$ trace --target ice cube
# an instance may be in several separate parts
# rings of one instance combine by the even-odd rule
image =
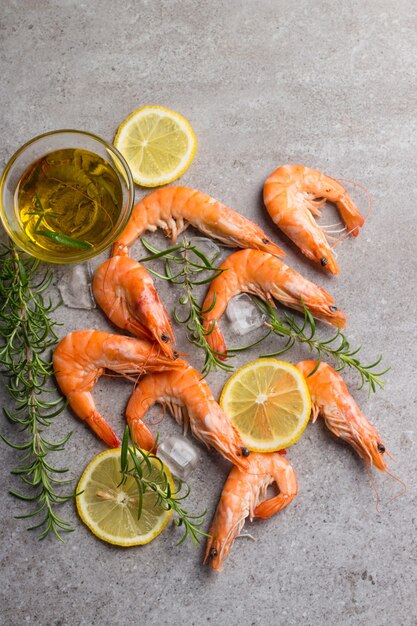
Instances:
[[[262,326],[265,320],[265,316],[254,303],[248,294],[243,293],[230,300],[227,306],[226,313],[228,320],[231,322],[232,330],[240,335],[244,335]]]
[[[204,254],[211,263],[215,263],[220,254],[220,249],[217,244],[210,239],[203,237],[193,237],[188,240],[189,244],[195,246],[198,250]],[[192,262],[200,265],[204,265],[204,263],[200,257],[192,251],[188,253],[188,257]]]
[[[93,309],[97,307],[92,292],[92,283],[93,275],[91,267],[87,261],[83,263],[70,265],[65,267],[58,284],[58,288],[64,305],[70,308],[81,309]]]
[[[198,454],[195,448],[189,443],[185,437],[172,436],[161,443],[158,447],[158,457],[167,465],[174,475],[183,480],[194,470],[198,462]]]

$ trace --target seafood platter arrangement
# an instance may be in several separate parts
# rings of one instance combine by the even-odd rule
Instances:
[[[1,217],[7,238],[0,255],[0,366],[10,399],[5,416],[16,424],[16,440],[2,440],[15,448],[18,461],[13,471],[22,488],[12,492],[26,507],[21,517],[31,519],[41,538],[53,533],[59,539],[72,528],[60,512],[74,499],[80,518],[99,539],[123,547],[145,544],[158,537],[171,519],[183,532],[179,541],[206,542],[205,563],[219,572],[247,519],[270,518],[288,506],[297,495],[297,474],[288,459],[287,449],[299,439],[307,425],[321,416],[333,435],[348,444],[362,458],[372,482],[371,467],[399,480],[387,467],[385,442],[354,400],[340,373],[345,367],[357,372],[359,383],[373,393],[384,384],[381,358],[365,366],[344,333],[346,317],[329,293],[284,263],[285,251],[255,223],[200,190],[171,184],[190,166],[196,151],[196,139],[190,124],[178,113],[156,106],[145,106],[133,112],[119,127],[113,145],[89,133],[71,130],[56,131],[37,137],[18,150],[5,169],[1,183]],[[275,226],[322,272],[340,274],[334,247],[346,238],[359,236],[365,221],[342,181],[304,165],[280,164],[265,180],[263,195],[265,208]],[[95,300],[115,328],[113,334],[94,328],[81,328],[57,340],[54,307],[46,295],[54,275],[50,263],[81,263],[111,247],[111,255],[96,269],[91,285]],[[205,514],[191,515],[185,507],[191,492],[185,480],[196,464],[196,451],[184,435],[161,441],[147,416],[157,403],[207,448],[213,448],[232,465],[211,524],[205,523]],[[109,447],[91,460],[74,489],[64,475],[67,470],[51,464],[50,455],[63,449],[70,435],[52,442],[46,433],[49,425],[67,406]],[[242,336],[257,321],[264,335],[254,343],[261,345],[265,336],[276,335],[279,349],[234,371],[229,357],[246,347],[228,347],[222,329],[223,316],[236,323]],[[131,382],[131,395],[125,408],[126,428],[119,436],[94,404],[94,387],[101,376],[121,376]],[[189,343],[205,355],[201,372],[186,362],[187,347],[175,345],[174,325],[185,324]],[[165,279],[179,295],[176,309],[169,313],[154,286]],[[335,205],[343,223],[325,227],[316,222],[326,201]],[[207,378],[211,370],[221,368],[228,376],[219,400],[214,397]],[[298,343],[303,345],[309,358],[294,364],[276,358]],[[150,234],[160,228],[170,240],[165,249],[156,248]],[[145,251],[139,262],[130,255],[131,245],[140,238]],[[219,265],[217,261],[219,249],[212,241],[235,249]],[[156,188],[135,204],[135,186]],[[334,334],[320,338],[321,322],[335,327]],[[182,236],[188,225],[201,232],[201,237]],[[195,289],[202,286],[207,290],[202,303]]]

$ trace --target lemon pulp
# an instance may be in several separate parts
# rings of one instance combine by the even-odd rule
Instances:
[[[220,405],[239,433],[244,444],[251,450],[261,452],[270,452],[287,447],[299,439],[309,420],[311,409],[311,402],[309,392],[303,376],[293,365],[274,359],[259,359],[241,367],[227,382],[220,397]]]
[[[158,504],[156,493],[150,490],[145,492],[143,496],[143,506],[141,515],[138,520],[138,511],[139,501],[138,488],[133,477],[128,477],[125,483],[121,485],[120,456],[121,452],[119,448],[104,451],[98,455],[89,463],[80,480],[77,489],[78,495],[76,499],[77,509],[82,520],[97,537],[109,543],[125,547],[129,546],[145,544],[149,542],[162,532],[169,520],[172,511],[167,511]],[[143,466],[144,474],[148,480],[156,479],[161,469],[160,464],[152,460],[152,469],[150,473]],[[164,465],[164,470],[168,477],[172,488],[174,487],[171,475],[168,469]]]

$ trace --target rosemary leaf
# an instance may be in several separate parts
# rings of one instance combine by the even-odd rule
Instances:
[[[52,231],[45,230],[35,229],[36,234],[47,237],[52,240],[56,243],[64,245],[71,247],[82,249],[92,249],[92,244],[86,241],[74,238]]]

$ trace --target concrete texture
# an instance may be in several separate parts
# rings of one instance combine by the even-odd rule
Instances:
[[[39,623],[45,626],[128,624],[241,625],[275,624],[284,626],[417,624],[415,597],[416,553],[415,465],[416,219],[416,100],[417,8],[412,0],[336,1],[237,0],[201,2],[188,0],[125,2],[97,1],[4,0],[1,13],[1,159],[4,164],[22,143],[42,132],[58,128],[83,128],[111,140],[119,123],[136,107],[155,103],[177,110],[189,119],[198,137],[198,156],[180,182],[209,193],[259,222],[288,252],[288,263],[332,292],[349,317],[347,333],[353,344],[363,343],[363,359],[369,361],[381,352],[390,367],[384,390],[368,398],[366,390],[356,391],[356,374],[347,371],[346,378],[365,414],[374,422],[397,462],[389,465],[408,485],[406,496],[390,502],[400,486],[387,476],[373,474],[382,503],[377,513],[375,496],[363,464],[350,449],[333,441],[321,423],[310,425],[299,443],[288,454],[299,479],[299,496],[287,510],[270,520],[245,527],[257,540],[238,539],[221,575],[214,574],[202,565],[203,547],[175,546],[179,533],[172,527],[149,546],[124,551],[97,541],[78,520],[73,505],[62,511],[76,528],[63,545],[50,539],[39,543],[14,516],[26,510],[7,493],[18,484],[9,471],[16,463],[16,452],[1,446],[1,623],[10,626]],[[262,181],[277,165],[289,162],[303,163],[338,177],[358,180],[371,192],[374,210],[359,239],[346,241],[338,248],[341,276],[330,279],[311,266],[273,227],[261,205]],[[87,462],[104,447],[70,412],[59,417],[51,431],[56,438],[72,429],[75,433],[59,459],[77,480]],[[190,480],[194,511],[208,508],[207,529],[228,470],[227,463],[201,449],[201,463]],[[100,407],[121,432],[128,386],[112,380],[94,392]],[[99,311],[58,310],[61,336],[76,328],[109,328]],[[221,389],[225,374],[210,374],[209,381],[216,393]],[[179,432],[169,417],[159,426],[162,433]],[[173,294],[161,285],[161,295],[172,311]],[[4,419],[0,429],[6,436],[17,437],[14,430]],[[294,362],[308,354],[295,348],[286,358]],[[240,365],[261,352],[255,349],[235,360]],[[200,365],[200,356],[191,351],[191,362]],[[190,349],[179,331],[181,349]],[[367,199],[357,195],[365,212]],[[55,281],[67,270],[58,268]],[[280,345],[272,339],[267,349]]]

